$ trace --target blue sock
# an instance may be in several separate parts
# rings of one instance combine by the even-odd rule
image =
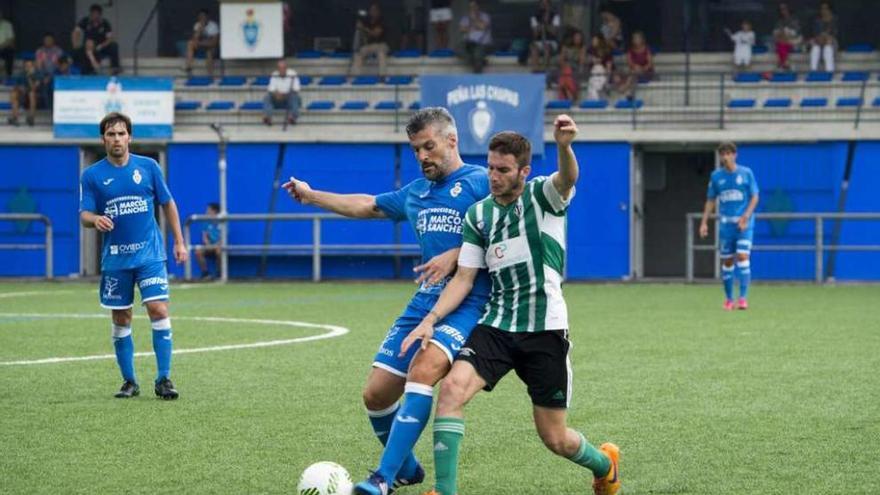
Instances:
[[[137,384],[134,368],[134,346],[131,334],[131,327],[125,327],[114,324],[112,328],[112,338],[117,360],[123,379]]]
[[[722,265],[722,280],[723,282],[725,295],[727,300],[733,300],[734,276],[734,266],[727,267],[729,266]]]
[[[160,320],[152,321],[151,324],[153,330],[152,335],[153,348],[156,356],[157,366],[157,375],[156,382],[164,378],[168,378],[170,375],[172,352],[172,335],[170,318],[165,318]]]
[[[367,413],[372,427],[377,437],[384,447],[387,443],[394,419],[399,409],[399,403],[396,403],[385,410],[373,411],[368,410]],[[414,473],[418,464],[417,460],[411,452],[400,469],[401,473],[407,474]],[[386,481],[393,482],[393,479]]]
[[[403,470],[405,461],[412,453],[414,447],[425,427],[430,417],[433,399],[433,387],[423,384],[408,382],[405,387],[405,401],[394,418],[389,438],[377,471],[387,480],[392,481],[399,476],[405,478],[414,473]]]
[[[737,264],[740,287],[740,298],[747,298],[751,275],[750,268],[750,263],[749,259],[744,261],[738,261]]]

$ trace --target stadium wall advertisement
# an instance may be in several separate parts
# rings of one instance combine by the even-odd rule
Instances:
[[[221,58],[228,59],[244,59],[279,58],[283,56],[282,2],[265,1],[261,2],[221,2],[220,11],[220,50]]]
[[[99,138],[99,124],[104,115],[115,110],[129,115],[134,123],[132,131],[134,138],[171,138],[173,133],[174,107],[173,78],[159,77],[88,77],[64,76],[55,79],[53,116],[55,137],[81,138],[86,137]]]

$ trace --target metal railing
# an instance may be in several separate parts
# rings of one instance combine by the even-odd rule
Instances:
[[[420,256],[419,246],[415,244],[325,244],[321,243],[322,221],[329,220],[358,220],[331,213],[288,213],[286,214],[232,214],[213,216],[201,214],[190,215],[184,222],[184,237],[187,248],[191,253],[195,248],[204,247],[200,244],[193,245],[191,241],[191,227],[194,222],[213,222],[227,224],[234,221],[312,221],[312,242],[307,244],[265,244],[259,245],[229,244],[219,246],[222,258],[221,266],[228,267],[228,257],[230,253],[263,256],[274,254],[285,254],[293,256],[312,256],[312,281],[321,281],[321,256],[345,255],[378,256],[396,256],[407,257]],[[186,261],[184,277],[188,280],[192,279],[192,256]],[[228,269],[221,271],[221,280],[228,281]]]
[[[824,256],[826,252],[856,251],[863,252],[880,252],[880,245],[860,244],[825,244],[825,231],[824,222],[828,220],[842,221],[847,220],[880,220],[880,213],[836,213],[810,212],[808,213],[757,213],[753,215],[756,220],[813,220],[815,224],[814,232],[815,240],[813,244],[787,244],[758,245],[752,247],[752,251],[767,251],[814,252],[815,282],[820,284],[824,282],[825,278]],[[717,233],[712,244],[702,245],[695,245],[694,223],[702,218],[702,213],[687,213],[686,218],[686,279],[689,283],[694,281],[694,251],[718,251]],[[717,219],[717,215],[710,215],[713,220]]]
[[[34,250],[45,249],[45,271],[47,279],[53,279],[53,230],[51,220],[46,216],[41,214],[13,213],[0,213],[0,221],[39,221],[45,224],[45,241],[41,244],[0,244],[0,250]]]

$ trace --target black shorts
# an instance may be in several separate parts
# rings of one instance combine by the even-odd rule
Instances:
[[[488,384],[483,389],[490,392],[500,380],[512,369],[527,386],[527,391],[534,405],[552,408],[568,408],[571,391],[571,367],[568,353],[571,346],[568,336],[568,330],[550,330],[532,333],[523,333],[508,332],[484,325],[478,325],[473,331],[460,351],[456,359],[468,362],[473,365],[478,375]]]

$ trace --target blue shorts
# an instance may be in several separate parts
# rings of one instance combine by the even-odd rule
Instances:
[[[749,255],[752,247],[753,229],[750,227],[743,231],[740,231],[736,223],[730,223],[721,225],[719,233],[720,257],[724,259],[732,258],[736,253]]]
[[[165,261],[158,261],[132,269],[103,271],[99,289],[101,307],[109,309],[127,309],[133,306],[135,283],[139,287],[142,303],[158,300],[167,300],[169,296],[168,278]]]
[[[413,344],[405,356],[399,357],[400,348],[403,341],[418,325],[433,307],[439,296],[417,293],[389,330],[376,355],[373,366],[402,377],[406,376],[412,359],[420,348],[419,343]],[[458,309],[436,324],[431,342],[436,345],[444,352],[451,364],[483,313],[484,304],[469,297]]]

